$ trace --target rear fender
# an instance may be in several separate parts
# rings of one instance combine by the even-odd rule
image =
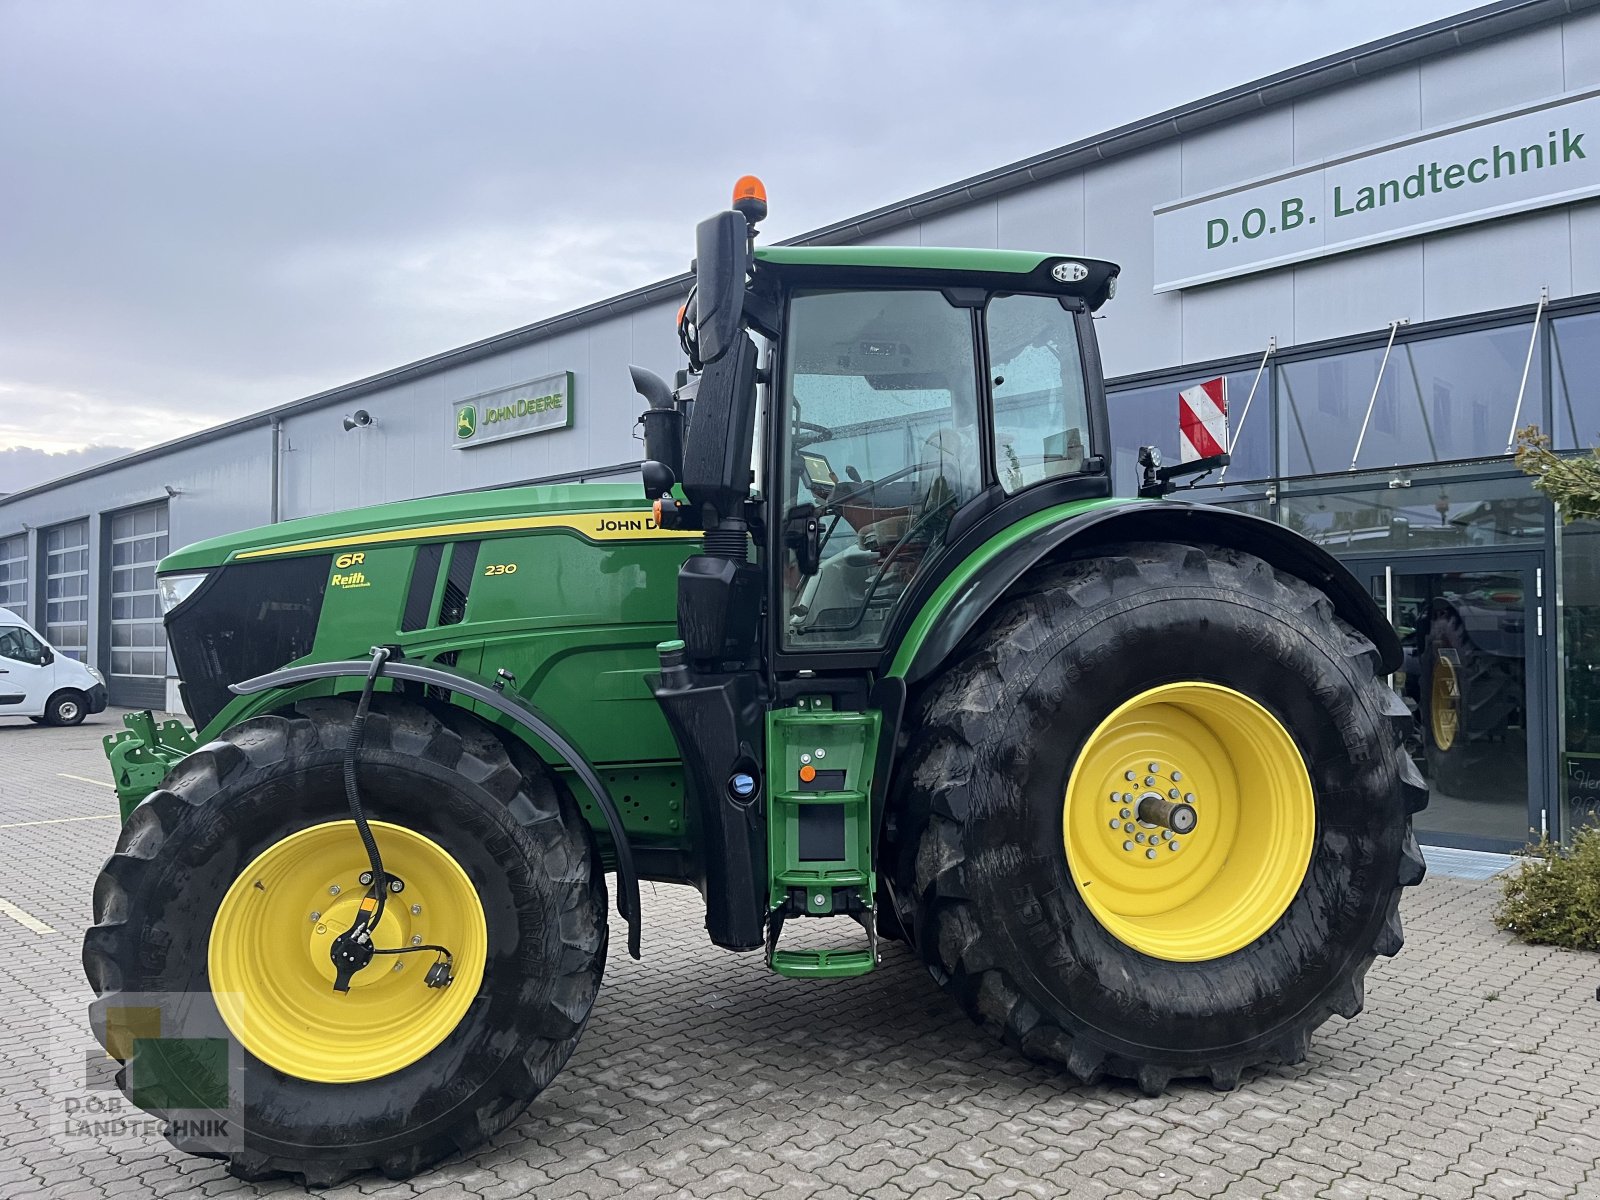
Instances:
[[[1402,645],[1383,612],[1347,568],[1320,546],[1273,522],[1227,509],[1182,501],[1164,500],[1101,505],[1069,515],[1023,538],[1006,542],[999,536],[970,556],[939,588],[917,616],[888,673],[912,685],[932,674],[985,615],[1024,575],[1045,560],[1112,543],[1135,541],[1162,541],[1218,545],[1255,554],[1278,569],[1312,584],[1328,596],[1337,615],[1374,643],[1385,672],[1399,670],[1403,656]]]

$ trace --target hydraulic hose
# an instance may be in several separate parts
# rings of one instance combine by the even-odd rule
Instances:
[[[390,888],[376,840],[372,832],[361,802],[357,778],[357,763],[375,684],[391,654],[387,647],[373,647],[371,662],[348,736],[343,763],[343,781],[347,804],[370,864],[370,890],[351,929],[336,937],[329,951],[336,970],[334,990],[348,994],[350,977],[368,965],[374,955],[434,952],[441,956],[428,971],[424,979],[428,987],[447,987],[452,981],[452,951],[439,944],[421,944],[391,948],[374,947],[371,934],[382,918]]]

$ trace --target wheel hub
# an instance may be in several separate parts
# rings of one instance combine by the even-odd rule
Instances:
[[[487,959],[487,930],[481,902],[470,879],[445,849],[420,833],[383,822],[371,822],[387,871],[406,880],[404,894],[392,894],[370,936],[379,950],[431,943],[452,948],[456,981],[445,989],[426,984],[431,953],[381,955],[349,978],[349,992],[334,991],[336,972],[330,953],[334,940],[351,928],[370,889],[360,881],[367,864],[352,822],[346,819],[303,829],[266,848],[237,878],[219,905],[208,950],[212,989],[226,1024],[245,1049],[269,1065],[300,1078],[324,1082],[350,1082],[379,1077],[408,1066],[438,1046],[460,1022],[478,992]]]
[[[1088,738],[1067,785],[1063,821],[1065,852],[1081,897],[1103,926],[1128,945],[1154,957],[1192,962],[1236,951],[1266,931],[1294,898],[1308,866],[1315,825],[1314,800],[1304,762],[1286,730],[1267,710],[1241,693],[1209,683],[1182,683],[1153,688],[1118,707]]]

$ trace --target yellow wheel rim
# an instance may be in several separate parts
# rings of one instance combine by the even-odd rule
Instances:
[[[384,1076],[414,1063],[439,1045],[460,1022],[479,990],[486,962],[487,930],[481,902],[467,874],[442,847],[419,833],[384,822],[371,822],[386,873],[403,881],[404,891],[390,894],[372,942],[381,949],[429,942],[451,949],[455,981],[445,988],[427,988],[423,976],[438,956],[431,952],[377,956],[351,979],[349,993],[335,993],[330,943],[351,926],[366,888],[358,878],[369,866],[353,821],[336,821],[301,830],[268,847],[237,878],[223,898],[212,928],[208,954],[211,988],[228,1029],[246,1050],[272,1067],[302,1079],[331,1083],[350,1083]]]
[[[1283,725],[1257,702],[1231,688],[1188,681],[1153,688],[1120,705],[1093,731],[1071,773],[1064,802],[1063,829],[1067,862],[1080,896],[1102,926],[1125,944],[1152,957],[1175,961],[1208,961],[1241,949],[1270,929],[1297,894],[1309,866],[1315,832],[1315,801],[1304,759]],[[1160,802],[1190,807],[1195,822],[1188,833],[1173,832],[1188,820],[1168,809],[1168,825],[1140,817],[1160,813]]]
[[[1450,659],[1441,655],[1435,658],[1430,688],[1430,726],[1435,745],[1441,752],[1450,750],[1456,738],[1459,725],[1460,692],[1455,666]]]

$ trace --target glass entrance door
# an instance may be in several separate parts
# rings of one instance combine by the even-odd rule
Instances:
[[[1406,655],[1392,682],[1416,717],[1407,746],[1428,784],[1431,800],[1414,824],[1423,842],[1489,850],[1513,850],[1540,836],[1544,813],[1544,758],[1549,742],[1543,686],[1542,574],[1535,555],[1497,554],[1464,558],[1404,560],[1388,564],[1362,563],[1359,572],[1399,633]]]

